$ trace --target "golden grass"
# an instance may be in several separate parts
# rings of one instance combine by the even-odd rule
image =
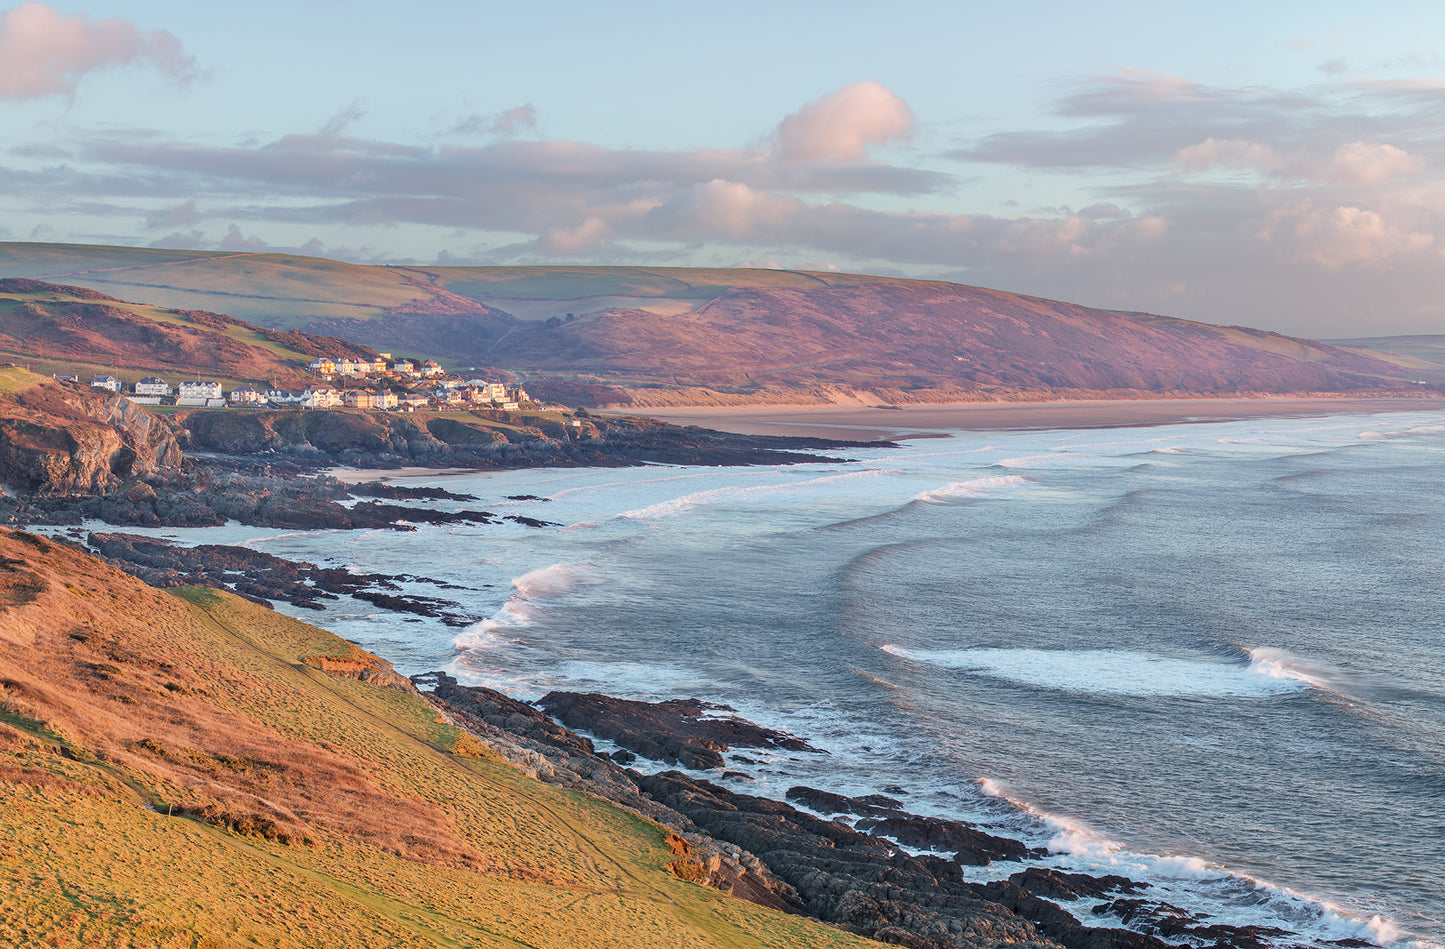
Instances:
[[[536,783],[443,720],[419,696],[318,671],[305,657],[365,661],[370,655],[328,633],[230,595],[196,588],[162,594],[58,544],[0,531],[0,571],[13,594],[0,599],[0,942],[20,946],[613,946],[658,947],[865,946],[871,943],[680,881],[665,869],[674,858],[663,829],[597,799]]]
[[[9,395],[17,395],[29,390],[43,381],[45,377],[31,371],[20,365],[8,364],[0,366],[0,392]]]

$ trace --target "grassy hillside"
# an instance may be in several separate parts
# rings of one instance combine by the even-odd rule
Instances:
[[[1335,345],[1383,356],[1406,368],[1418,371],[1422,379],[1438,379],[1445,375],[1445,335],[1419,335],[1415,336],[1378,337],[1329,341]]]
[[[375,658],[323,631],[229,595],[197,588],[161,593],[69,548],[28,535],[0,531],[0,898],[0,943],[17,946],[427,946],[842,947],[874,944],[685,883],[667,871],[676,858],[665,830],[592,797],[536,783],[439,718],[417,695],[321,670],[371,668]]]
[[[128,384],[148,375],[191,377],[203,375],[229,386],[242,382],[301,385],[310,378],[300,370],[319,351],[339,354],[350,351],[371,353],[367,348],[270,330],[217,314],[126,302],[89,289],[50,284],[27,279],[0,278],[0,359],[28,365],[36,372],[88,377],[99,374],[113,374]]]
[[[318,318],[375,317],[391,307],[427,296],[402,275],[385,268],[345,264],[322,259],[269,254],[245,254],[35,243],[0,243],[0,276],[23,277],[96,289],[114,296],[171,308],[212,310],[272,328],[297,329]]]
[[[0,243],[0,270],[78,283],[162,307],[206,306],[275,329],[303,329],[389,351],[433,356],[452,365],[513,369],[541,396],[573,404],[653,404],[769,402],[932,402],[1019,399],[1152,397],[1335,393],[1403,394],[1421,377],[1428,385],[1445,384],[1445,373],[1399,357],[1339,348],[1241,327],[1218,326],[1143,313],[1117,312],[958,284],[829,273],[648,267],[369,267],[274,254],[183,255],[168,251]]]

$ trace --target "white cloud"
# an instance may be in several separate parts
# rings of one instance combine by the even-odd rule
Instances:
[[[674,194],[646,215],[646,223],[660,235],[692,240],[707,239],[743,240],[766,237],[775,232],[805,206],[796,198],[756,190],[743,183],[715,179]]]
[[[1419,172],[1425,165],[1425,160],[1390,144],[1377,144],[1357,141],[1340,145],[1334,152],[1330,176],[1332,180],[1344,185],[1376,185],[1391,179],[1405,177]]]
[[[1331,271],[1347,268],[1377,268],[1396,258],[1410,256],[1429,249],[1436,241],[1432,234],[1412,230],[1392,222],[1379,212],[1352,206],[1321,208],[1301,203],[1284,207],[1275,212],[1261,236],[1276,243],[1287,256],[1312,263]]]
[[[775,132],[778,154],[786,161],[813,161],[823,159],[855,161],[864,157],[867,147],[906,138],[911,134],[915,120],[913,112],[905,102],[881,84],[871,80],[856,83],[818,99],[782,120]]]
[[[91,72],[111,67],[145,63],[176,79],[187,79],[195,73],[194,61],[183,52],[179,39],[165,30],[142,32],[131,21],[117,17],[91,21],[84,13],[65,17],[43,3],[31,1],[0,14],[0,99],[21,99],[74,95],[79,80]]]
[[[1280,169],[1283,165],[1282,157],[1270,146],[1241,139],[1217,139],[1210,137],[1203,141],[1180,149],[1174,158],[1187,170],[1201,170],[1220,166],[1242,168],[1253,168],[1272,171]]]
[[[547,229],[539,238],[536,245],[538,250],[550,255],[564,256],[577,254],[594,249],[611,233],[607,222],[601,217],[593,215],[574,227],[557,226]]]

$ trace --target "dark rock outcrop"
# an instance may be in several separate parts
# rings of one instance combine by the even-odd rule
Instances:
[[[181,415],[188,450],[236,455],[272,457],[380,469],[412,466],[487,469],[539,467],[620,466],[653,463],[720,465],[778,464],[838,460],[817,453],[862,444],[809,438],[731,435],[693,427],[680,427],[645,419],[587,416],[575,427],[541,415],[477,409],[471,421],[448,416],[424,416],[344,410],[310,411],[228,409],[224,411],[196,411]]]
[[[732,713],[732,708],[691,699],[652,703],[622,699],[595,693],[548,692],[537,704],[570,728],[582,730],[608,740],[643,757],[698,770],[724,767],[723,753],[735,746],[760,748],[770,747],[801,751],[817,751],[800,738],[718,712]]]
[[[156,587],[196,585],[230,589],[255,601],[280,600],[305,608],[320,609],[322,600],[348,595],[392,611],[439,618],[448,625],[461,626],[477,621],[475,617],[462,613],[457,604],[443,599],[399,593],[401,582],[419,582],[445,586],[426,578],[355,573],[342,568],[328,568],[304,562],[294,562],[245,547],[219,545],[179,546],[163,540],[120,533],[90,533],[88,545],[110,563]]]

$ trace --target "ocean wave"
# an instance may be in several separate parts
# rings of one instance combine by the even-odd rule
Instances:
[[[950,482],[942,487],[922,492],[915,496],[914,500],[925,503],[947,503],[954,500],[985,497],[995,497],[1011,489],[1032,483],[1032,479],[1021,475],[1008,475],[973,479],[968,481]]]
[[[1121,456],[1073,451],[1057,451],[1021,457],[1002,459],[994,462],[994,466],[1006,469],[1027,469],[1031,470],[1132,467],[1138,464],[1137,453],[1133,452]]]
[[[700,491],[663,501],[641,508],[620,513],[617,518],[633,520],[652,520],[679,515],[704,505],[725,501],[764,499],[828,485],[844,484],[901,474],[900,471],[888,469],[866,469],[838,474],[830,474],[809,479],[743,487],[725,486]]]
[[[1125,650],[1059,650],[1024,648],[980,648],[941,650],[911,649],[889,644],[882,647],[883,651],[910,661],[1030,686],[1081,693],[1131,695],[1262,696],[1295,691],[1313,684],[1304,674],[1286,674],[1285,669],[1294,670],[1267,656],[1248,663],[1223,663],[1206,659],[1177,658]]]
[[[503,645],[515,644],[521,641],[511,631],[533,625],[536,617],[537,602],[560,597],[581,587],[603,582],[586,563],[558,563],[528,572],[512,579],[510,585],[514,591],[496,612],[455,637],[452,644],[455,649],[471,651],[490,650]]]
[[[1404,429],[1392,430],[1367,430],[1358,434],[1359,439],[1373,440],[1403,438],[1415,436],[1445,434],[1445,425],[1422,425]]]
[[[1257,674],[1276,679],[1297,681],[1322,691],[1342,692],[1345,684],[1342,676],[1334,670],[1292,655],[1284,650],[1266,647],[1254,647],[1247,650],[1249,657],[1249,669]]]
[[[1444,949],[1439,944],[1410,935],[1398,923],[1378,915],[1366,915],[1268,881],[1222,867],[1196,855],[1139,853],[1097,832],[1080,821],[1047,811],[1010,794],[1000,782],[986,778],[977,781],[981,793],[1007,802],[1042,825],[1055,856],[1051,860],[1059,869],[1097,874],[1110,873],[1151,884],[1151,898],[1175,905],[1198,916],[1228,919],[1232,925],[1274,926],[1296,932],[1308,941],[1366,940],[1380,946],[1397,946],[1401,949]]]
[[[1074,452],[1052,452],[1043,454],[998,460],[994,466],[1010,469],[1018,468],[1035,469],[1071,467],[1078,467],[1080,463],[1092,460],[1095,456]]]
[[[510,586],[522,597],[528,599],[550,598],[571,592],[583,586],[599,584],[603,582],[585,562],[573,563],[558,563],[531,571],[512,579]]]

